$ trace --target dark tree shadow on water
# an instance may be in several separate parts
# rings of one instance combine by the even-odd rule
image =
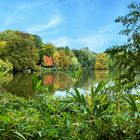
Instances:
[[[12,80],[8,83],[3,85],[3,87],[6,91],[18,96],[22,96],[23,97],[28,98],[32,96],[33,96],[34,93],[32,87],[32,75],[30,74],[18,73],[14,75]]]

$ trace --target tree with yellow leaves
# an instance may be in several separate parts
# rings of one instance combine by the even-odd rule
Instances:
[[[95,69],[102,70],[110,69],[109,68],[109,58],[106,53],[100,53],[96,55]]]

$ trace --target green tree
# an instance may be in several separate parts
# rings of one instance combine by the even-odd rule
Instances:
[[[3,32],[0,32],[0,42],[3,41],[5,41],[6,42],[4,46],[0,47],[0,59],[5,60],[7,60],[13,64],[13,66],[14,70],[18,71],[22,71],[23,69],[27,69],[29,68],[34,70],[36,69],[36,65],[38,58],[38,50],[36,48],[36,42],[34,40],[33,36],[27,33],[25,33],[18,31],[7,30]]]
[[[47,43],[49,44],[44,44],[41,50],[40,51],[41,58],[43,55],[51,56],[52,57],[56,51],[56,47],[51,43]]]
[[[32,35],[34,39],[36,48],[41,49],[43,47],[43,43],[41,37],[37,35]]]
[[[4,62],[4,61],[0,59],[0,78],[6,75],[7,73],[12,71],[13,69],[13,68],[12,64],[8,61]]]
[[[119,73],[121,73],[118,78],[119,79],[121,83],[127,83],[133,81],[135,77],[137,67],[140,65],[140,3],[132,3],[128,6],[129,12],[128,14],[124,16],[120,16],[115,20],[117,23],[121,23],[124,27],[124,29],[120,31],[120,34],[124,35],[128,38],[126,43],[124,45],[118,46],[119,45],[114,46],[106,51],[111,57],[115,63],[116,67],[118,67]]]
[[[84,49],[77,50],[73,50],[74,53],[82,67],[82,68],[91,69],[93,70],[95,65],[96,54],[88,49],[89,48],[82,48]]]

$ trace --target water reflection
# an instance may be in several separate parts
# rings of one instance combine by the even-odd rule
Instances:
[[[82,74],[79,81],[75,84],[75,87],[84,89],[86,89],[84,90],[89,89],[89,85],[90,87],[91,83],[92,85],[95,80],[95,73],[96,72],[92,71],[83,70]]]
[[[55,72],[51,73],[46,73],[46,74],[42,76],[42,84],[43,86],[47,86],[50,94],[54,94],[57,90],[61,91],[65,91],[70,89],[70,88],[74,86],[74,80],[68,75],[61,72]]]
[[[47,73],[41,76],[37,76],[39,77],[37,78],[42,80],[42,85],[48,89],[50,95],[57,95],[61,93],[65,93],[70,90],[74,88],[72,87],[76,87],[82,90],[88,90],[93,84],[103,80],[107,80],[110,78],[111,74],[109,71],[93,71],[83,70],[82,74],[79,81],[75,83],[75,80],[68,75],[61,72],[56,71],[56,72]],[[35,94],[32,87],[32,74],[18,73],[13,76],[14,75],[9,75],[2,80],[0,82],[1,87],[0,90],[2,93],[3,89],[10,93],[15,94],[19,96],[24,96],[22,97],[28,98],[34,96]]]
[[[95,81],[98,82],[102,81],[103,80],[108,80],[109,78],[109,73],[110,75],[109,70],[99,70],[97,71],[96,69],[95,74]]]
[[[33,95],[32,82],[32,76],[30,74],[18,73],[17,74],[13,76],[12,80],[5,84],[2,84],[2,86],[6,91],[16,95],[25,97],[27,98],[32,96]]]
[[[75,86],[78,88],[81,88],[87,90],[91,87],[90,86],[94,84],[94,83],[98,83],[99,81],[103,81],[104,79],[104,81],[109,79],[109,71],[108,70],[104,71],[106,70],[99,70],[93,71],[83,70],[80,80],[77,82]]]

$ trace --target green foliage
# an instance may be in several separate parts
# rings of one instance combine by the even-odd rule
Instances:
[[[38,76],[32,75],[32,87],[33,91],[38,90],[41,85],[41,80],[40,80],[36,77]]]
[[[83,71],[82,70],[81,66],[76,57],[72,57],[71,60],[71,64],[70,65],[71,71],[75,71],[75,70],[79,71]]]
[[[65,48],[60,48],[54,53],[53,57],[54,65],[60,69],[63,70],[67,70],[71,69],[72,71],[77,69],[81,66],[80,65],[77,59],[72,51],[67,47]]]
[[[111,48],[106,51],[111,57],[115,63],[116,67],[118,67],[119,73],[120,73],[118,78],[122,84],[127,83],[133,81],[135,77],[136,71],[140,64],[140,26],[140,3],[133,3],[128,6],[129,12],[127,15],[118,17],[116,20],[117,23],[121,23],[124,27],[124,29],[119,33],[124,35],[128,38],[126,43],[123,45],[119,46],[117,45]]]
[[[94,140],[103,139],[111,139],[115,140],[124,139],[131,139],[138,140],[140,137],[140,106],[139,102],[140,98],[140,94],[139,92],[135,95],[126,94],[124,90],[116,92],[114,85],[109,87],[104,82],[100,82],[98,85],[91,87],[90,93],[83,94],[77,89],[67,97],[63,98],[50,97],[45,94],[40,95],[35,98],[31,99],[20,98],[6,93],[0,94],[0,139],[6,139],[4,140],[13,139],[29,139],[27,140],[36,139],[96,139]]]
[[[40,49],[40,53],[41,59],[43,55],[51,56],[51,58],[56,51],[56,48],[53,44],[49,43],[48,44],[44,44],[41,50]]]
[[[13,80],[13,74],[9,73],[8,73],[2,77],[0,77],[0,87],[2,87],[2,85],[6,85],[7,84],[11,81]]]
[[[95,65],[96,56],[95,53],[92,52],[87,48],[83,49],[77,50],[72,50],[77,58],[82,67],[82,68],[91,69],[93,70]]]
[[[12,71],[13,69],[13,65],[8,61],[4,62],[4,61],[0,59],[0,78],[6,75],[7,73]]]
[[[25,33],[18,31],[7,30],[3,32],[0,32],[0,41],[4,41],[7,43],[2,47],[0,47],[0,58],[4,60],[7,60],[13,64],[13,66],[14,70],[18,71],[22,71],[23,69],[27,69],[29,68],[34,70],[36,69],[36,65],[38,57],[38,50],[36,48],[36,42],[34,40],[33,36],[27,33]]]
[[[34,39],[36,48],[41,49],[43,45],[43,43],[41,37],[37,35],[32,35]]]

